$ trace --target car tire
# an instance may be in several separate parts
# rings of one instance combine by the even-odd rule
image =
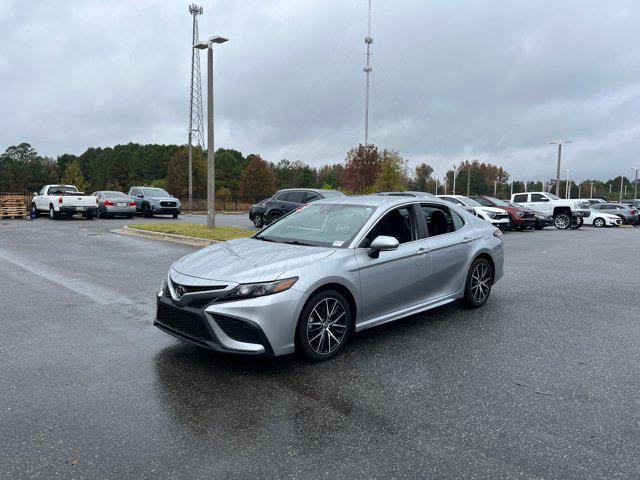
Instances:
[[[595,218],[593,222],[593,226],[596,227],[601,228],[605,226],[606,224],[605,220],[603,218],[597,217],[599,218]]]
[[[174,214],[172,215],[174,219],[177,219],[178,218],[178,214]]]
[[[92,213],[87,213],[83,214],[83,216],[86,220],[93,220],[94,216],[94,214]]]
[[[625,225],[627,223],[625,217],[622,215],[617,215],[620,219],[621,221],[621,225]]]
[[[256,214],[255,216],[254,214],[253,221],[252,219],[255,228],[262,228],[264,225],[264,220],[261,214]]]
[[[143,204],[142,207],[142,213],[144,217],[148,218],[152,217],[150,206],[147,204]]]
[[[35,203],[34,201],[31,206],[31,213],[34,218],[38,218],[40,215]]]
[[[343,349],[352,331],[353,321],[351,308],[348,301],[340,292],[333,290],[326,290],[313,295],[306,304],[298,321],[296,337],[296,351],[311,361],[316,362],[324,361],[334,357]]]
[[[133,218],[133,214],[127,214],[126,217],[127,219],[131,219]]]
[[[570,228],[571,224],[571,215],[566,212],[560,212],[554,216],[554,226],[558,229],[565,230]]]
[[[476,259],[471,265],[468,272],[465,284],[464,296],[461,300],[466,307],[477,308],[485,304],[490,294],[493,282],[493,271],[489,262],[486,258],[481,258]]]
[[[576,218],[572,220],[570,228],[576,230],[574,229],[578,229],[582,227],[584,223],[584,221],[582,217],[576,217]]]
[[[535,230],[540,230],[544,229],[544,226],[537,225],[533,228],[535,228]]]
[[[49,218],[52,220],[57,220],[59,217],[59,212],[56,212],[52,204],[49,207]]]

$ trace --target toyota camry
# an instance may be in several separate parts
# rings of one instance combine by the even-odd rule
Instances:
[[[503,276],[503,244],[500,230],[453,204],[434,198],[414,198],[391,196],[330,197],[301,207],[252,236],[215,244],[186,256],[172,265],[157,295],[156,327],[187,342],[217,351],[255,355],[280,355],[297,352],[314,361],[326,360],[340,352],[353,333],[458,300],[468,307],[480,307],[488,300],[493,285]]]

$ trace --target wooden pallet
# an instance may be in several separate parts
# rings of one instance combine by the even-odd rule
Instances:
[[[27,218],[28,214],[24,197],[11,195],[0,196],[0,219],[17,218]]]

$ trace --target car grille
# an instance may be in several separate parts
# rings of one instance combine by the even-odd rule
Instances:
[[[252,325],[244,321],[228,317],[218,315],[214,315],[214,319],[219,326],[227,336],[234,340],[249,343],[261,343],[259,331]]]
[[[174,201],[161,201],[160,204],[161,206],[166,207],[174,207],[176,206],[176,202]]]
[[[184,289],[184,293],[191,293],[207,291],[212,291],[225,289],[228,285],[206,286],[191,286],[183,285],[173,282],[172,281],[174,289],[178,288],[180,285]]]
[[[161,324],[177,332],[202,340],[212,341],[211,335],[202,317],[198,314],[192,313],[176,308],[171,307],[163,303],[159,303],[157,315],[157,319]]]
[[[535,215],[533,213],[529,212],[524,212],[524,215],[521,217],[524,219],[534,219],[535,217]]]

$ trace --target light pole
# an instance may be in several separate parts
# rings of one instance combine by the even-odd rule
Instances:
[[[562,145],[568,143],[572,143],[572,140],[556,140],[549,143],[558,145],[557,167],[556,176],[556,196],[560,196],[560,181],[561,159]]]
[[[514,180],[512,179],[510,187],[510,196],[513,196],[513,192]]]
[[[566,179],[565,194],[565,198],[567,198],[568,199],[570,195],[569,184],[569,175],[570,169],[566,169]]]
[[[438,180],[436,177],[435,182],[435,195],[439,194],[438,193]]]
[[[469,161],[467,171],[467,196],[471,195],[470,194],[470,182],[471,168],[471,164]]]
[[[593,198],[593,189],[594,185],[592,181],[590,184],[590,197],[588,198]]]
[[[621,176],[620,193],[620,197],[619,199],[621,202],[623,193],[623,188],[624,176]]]
[[[200,41],[194,45],[195,48],[207,50],[207,134],[207,227],[215,227],[215,175],[214,152],[214,133],[213,126],[214,122],[213,99],[213,44],[220,44],[229,40],[219,36],[211,36],[207,42]]]
[[[498,196],[497,195],[497,188],[498,180],[497,180],[495,181],[494,182],[494,197]]]
[[[453,179],[452,190],[452,194],[455,195],[456,185],[456,172],[457,168],[455,164],[454,163],[453,174]]]
[[[634,190],[634,199],[637,199],[638,197],[638,172],[640,168],[636,167],[631,167],[632,170],[635,170]]]
[[[192,129],[188,129],[188,190],[188,207],[190,212],[193,212],[193,208],[192,195],[193,190],[192,171],[193,173],[192,164],[192,133],[198,130]]]

